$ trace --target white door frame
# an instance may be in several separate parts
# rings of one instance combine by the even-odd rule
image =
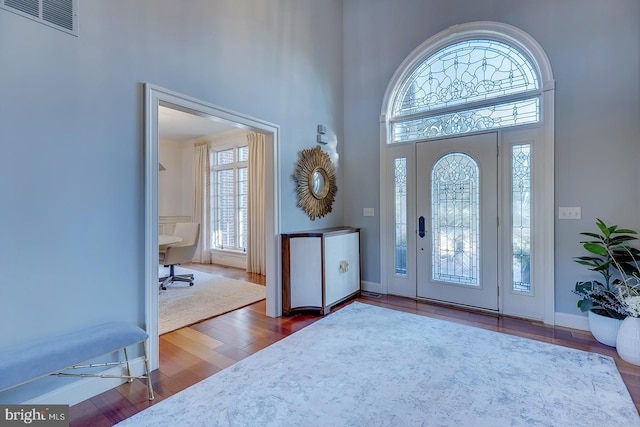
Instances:
[[[498,39],[517,47],[534,61],[541,84],[541,114],[539,126],[522,126],[523,132],[537,127],[538,137],[532,147],[533,164],[532,175],[534,186],[531,197],[536,200],[532,213],[534,220],[533,227],[536,239],[532,248],[532,278],[538,286],[538,294],[543,300],[542,314],[538,319],[548,324],[555,324],[554,239],[554,121],[555,85],[549,60],[541,46],[527,33],[510,25],[496,22],[483,21],[455,25],[433,36],[421,44],[403,60],[391,78],[384,95],[380,119],[380,285],[377,291],[415,298],[415,263],[407,265],[408,269],[406,277],[393,277],[393,231],[389,224],[394,220],[393,203],[388,202],[393,196],[393,158],[404,157],[412,161],[415,157],[415,142],[392,144],[390,120],[392,116],[392,104],[401,85],[421,62],[440,49],[459,40],[477,37],[488,37]],[[415,247],[415,200],[408,202],[407,254]],[[407,170],[407,194],[415,194],[415,170]],[[520,131],[520,126],[499,131],[499,143],[502,148],[503,134]],[[505,254],[500,252],[501,271],[505,271]],[[503,293],[501,288],[500,312],[503,312]],[[499,176],[499,183],[505,178],[504,171]]]
[[[145,320],[146,330],[149,335],[148,350],[152,370],[158,368],[159,362],[158,317],[158,236],[159,229],[158,218],[158,108],[161,104],[209,119],[233,123],[247,129],[260,132],[266,135],[265,199],[265,226],[267,247],[266,254],[266,315],[272,317],[282,316],[282,293],[279,284],[281,275],[280,234],[280,204],[279,159],[280,129],[277,125],[217,106],[146,82],[144,88],[145,190],[145,293]]]

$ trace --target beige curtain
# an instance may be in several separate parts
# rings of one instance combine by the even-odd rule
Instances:
[[[247,135],[249,151],[248,174],[248,224],[247,247],[247,272],[266,275],[266,254],[265,225],[265,208],[264,189],[263,185],[265,170],[265,135],[260,133],[252,132]]]
[[[211,264],[210,241],[211,234],[210,229],[211,225],[210,218],[210,201],[211,197],[209,147],[207,143],[195,144],[194,150],[193,171],[193,222],[200,223],[200,234],[198,247],[194,256],[193,262],[207,264]]]

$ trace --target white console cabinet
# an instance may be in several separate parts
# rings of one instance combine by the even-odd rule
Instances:
[[[306,232],[282,234],[283,315],[287,315],[296,310],[319,310],[322,315],[327,314],[333,306],[360,293],[360,228],[339,227]]]

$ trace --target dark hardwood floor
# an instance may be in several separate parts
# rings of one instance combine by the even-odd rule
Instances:
[[[297,314],[290,317],[270,318],[265,315],[265,302],[261,301],[246,307],[161,336],[160,341],[160,368],[153,372],[153,382],[156,398],[152,403],[147,400],[147,390],[144,382],[137,380],[130,384],[125,384],[70,407],[70,425],[75,426],[110,426],[184,389],[320,319],[314,314]],[[391,296],[370,297],[361,296],[355,299],[360,302],[446,320],[606,355],[613,357],[637,408],[640,413],[640,367],[632,365],[620,359],[614,349],[598,343],[589,332],[559,327],[550,327],[537,322],[493,315],[415,301],[411,299]],[[194,264],[190,268],[265,285],[264,276],[250,275],[238,269]],[[352,302],[348,301],[336,310]]]

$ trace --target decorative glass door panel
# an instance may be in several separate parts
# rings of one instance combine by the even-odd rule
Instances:
[[[417,293],[419,297],[494,310],[498,310],[497,252],[497,135],[492,133],[421,143],[417,144],[417,194],[418,217],[417,258],[418,262]]]
[[[432,246],[432,280],[478,287],[478,250],[479,242],[478,229],[479,207],[479,170],[476,162],[467,154],[454,152],[445,155],[438,160],[432,170],[431,190],[432,198],[431,232]]]

